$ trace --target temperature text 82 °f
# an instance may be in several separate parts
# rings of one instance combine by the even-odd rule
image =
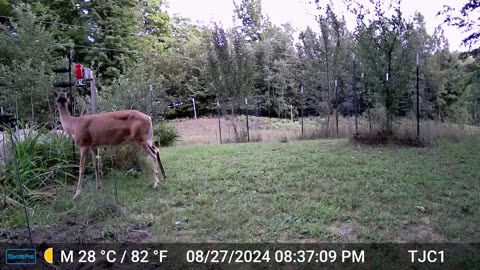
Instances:
[[[98,252],[94,250],[79,250],[76,254],[73,250],[67,251],[61,250],[60,259],[61,263],[71,263],[75,262],[82,263],[94,263],[98,258],[105,258],[108,262],[113,263],[148,263],[152,260],[153,261],[162,263],[166,260],[167,256],[167,250],[130,250],[132,251],[125,250],[121,251],[109,250],[102,250]]]

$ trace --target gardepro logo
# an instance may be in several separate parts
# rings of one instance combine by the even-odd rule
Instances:
[[[33,265],[37,263],[36,253],[36,249],[30,248],[17,248],[15,249],[6,249],[5,252],[6,261],[4,262],[8,265]]]

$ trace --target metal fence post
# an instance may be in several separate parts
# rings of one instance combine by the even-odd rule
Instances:
[[[249,128],[248,113],[248,104],[247,97],[245,97],[245,109],[246,119],[247,135],[247,141],[250,142],[249,132]]]
[[[219,132],[220,144],[222,144],[222,140],[221,125],[221,115],[219,99],[217,99],[217,110],[218,122]]]
[[[304,133],[304,101],[304,89],[303,85],[300,85],[301,101],[301,133],[303,139]]]

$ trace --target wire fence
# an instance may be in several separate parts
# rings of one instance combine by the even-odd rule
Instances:
[[[274,109],[265,97],[249,96],[241,98],[220,98],[216,100],[216,113],[203,115],[196,112],[197,120],[192,111],[191,120],[173,120],[174,125],[178,128],[182,138],[180,144],[201,144],[264,141],[286,141],[294,139],[335,138],[352,138],[355,134],[374,135],[385,129],[385,109],[370,107],[366,101],[354,103],[353,95],[349,95],[352,101],[344,102],[342,106],[332,106],[330,113],[318,114],[310,107],[304,104],[302,109],[302,103],[296,105],[285,103],[280,105],[276,104]],[[444,137],[449,138],[456,138],[474,135],[479,133],[479,127],[460,124],[446,123],[439,121],[420,118],[418,129],[415,111],[411,110],[403,116],[397,116],[394,120],[394,129],[396,136],[416,138],[419,130],[421,139],[430,140]],[[197,109],[203,105],[196,104]]]
[[[197,114],[198,118],[195,122],[193,112],[190,120],[172,120],[182,135],[182,144],[203,143],[219,143],[261,141],[285,141],[295,139],[324,138],[344,138],[354,135],[354,120],[352,116],[347,115],[339,117],[339,122],[338,134],[336,132],[334,117],[330,115],[314,115],[310,109],[309,116],[303,114],[309,110],[306,105],[302,108],[302,104],[295,105],[286,103],[273,107],[264,97],[250,96],[242,98],[220,98],[216,100],[216,114],[202,115]],[[364,124],[363,118],[360,123]]]
[[[180,143],[184,144],[201,143],[215,143],[265,141],[283,141],[295,139],[334,138],[349,138],[356,134],[374,134],[384,128],[386,112],[383,108],[370,106],[368,100],[354,98],[354,93],[346,92],[340,102],[335,98],[323,105],[326,109],[322,111],[315,107],[318,102],[305,95],[291,99],[261,95],[251,95],[236,98],[226,97],[209,100],[201,99],[200,103],[194,96],[183,101],[181,110],[189,114],[192,119],[198,118],[196,122],[189,122],[181,123],[177,120],[173,120],[182,138]],[[420,105],[420,137],[428,139],[436,138],[443,134],[453,137],[456,129],[460,133],[475,133],[478,129],[473,126],[441,123],[433,120],[428,120],[426,104],[422,97],[426,94],[421,93]],[[153,119],[162,119],[166,116],[168,104],[160,95],[160,88],[149,89],[147,85],[141,100],[136,101],[143,109],[139,108],[152,116]],[[415,105],[412,110],[395,119],[395,128],[400,134],[416,136],[418,130],[416,124]],[[47,95],[45,99],[49,117],[49,129],[61,129],[58,113],[53,100]],[[74,115],[81,115],[90,113],[90,100],[88,96],[80,98],[77,96],[74,101]],[[110,101],[100,98],[99,109],[100,113],[105,103]],[[36,119],[29,119],[29,123],[35,123]],[[153,91],[159,91],[156,95],[152,95]],[[130,108],[117,107],[117,110]],[[441,130],[450,130],[445,133]]]

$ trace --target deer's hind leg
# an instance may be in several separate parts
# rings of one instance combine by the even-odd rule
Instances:
[[[158,178],[157,161],[157,156],[155,150],[147,143],[145,142],[141,144],[142,146],[152,158],[153,160],[153,164],[154,182],[154,188],[157,188],[159,182]]]
[[[168,178],[167,177],[166,171],[162,163],[160,156],[160,152],[158,147],[152,146],[153,150],[156,154],[156,158],[158,162],[158,164],[159,166],[164,179]]]

